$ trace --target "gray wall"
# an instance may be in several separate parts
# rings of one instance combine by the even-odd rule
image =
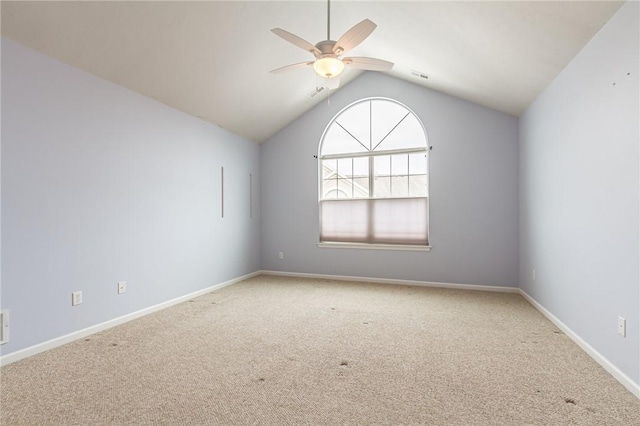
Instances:
[[[517,286],[518,242],[518,131],[517,118],[378,73],[365,73],[331,97],[330,104],[324,101],[263,144],[261,148],[262,188],[262,267],[267,270],[484,285]],[[334,115],[351,102],[374,95],[396,99],[411,108],[424,123],[433,149],[430,160],[430,238],[433,249],[429,252],[386,251],[324,248],[318,248],[318,225],[317,160],[312,157],[317,153],[322,131]],[[278,260],[278,252],[284,252],[284,259]]]
[[[11,342],[0,347],[5,354],[166,301],[260,269],[259,146],[195,118],[3,39],[2,53],[2,308],[11,309]],[[220,218],[220,167],[225,166],[225,218]],[[254,176],[253,218],[249,218],[249,172]],[[71,307],[71,291],[83,290],[84,304]],[[127,294],[116,295],[116,282],[127,281]]]
[[[626,3],[520,118],[520,254],[520,286],[633,380],[639,383],[639,296],[639,114],[639,3]],[[627,319],[627,339],[617,335],[617,319],[619,315]],[[535,268],[537,278],[533,282],[531,270]]]

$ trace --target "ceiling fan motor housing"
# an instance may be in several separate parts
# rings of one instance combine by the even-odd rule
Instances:
[[[336,41],[330,40],[326,40],[324,41],[318,42],[315,46],[322,54],[322,56],[329,55],[337,55],[338,53],[333,50],[334,47],[336,43]]]

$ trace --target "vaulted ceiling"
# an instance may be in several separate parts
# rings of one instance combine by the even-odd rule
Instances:
[[[327,91],[311,96],[322,82],[309,67],[275,75],[268,71],[282,66],[311,59],[311,55],[275,36],[269,29],[280,27],[314,44],[326,38],[327,2],[308,1],[218,1],[62,2],[2,1],[2,35],[45,54],[192,115],[211,122],[256,142],[263,142],[326,97]],[[335,40],[350,27],[368,17],[379,26],[372,35],[350,53],[354,56],[370,56],[395,62],[391,75],[514,115],[520,115],[620,7],[623,2],[611,1],[501,1],[436,2],[424,1],[333,1],[331,8],[331,38]],[[342,88],[360,72],[349,69],[340,77]],[[427,75],[428,79],[414,76],[412,70]]]

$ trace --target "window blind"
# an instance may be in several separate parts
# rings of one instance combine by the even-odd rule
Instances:
[[[429,245],[428,234],[428,197],[376,199],[354,199],[324,200],[320,201],[320,242],[341,242],[416,245]]]

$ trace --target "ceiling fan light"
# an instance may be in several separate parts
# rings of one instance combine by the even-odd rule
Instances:
[[[329,56],[318,59],[314,62],[313,67],[317,74],[319,74],[321,77],[328,78],[336,77],[342,73],[345,67],[344,63],[340,60],[334,57]]]

